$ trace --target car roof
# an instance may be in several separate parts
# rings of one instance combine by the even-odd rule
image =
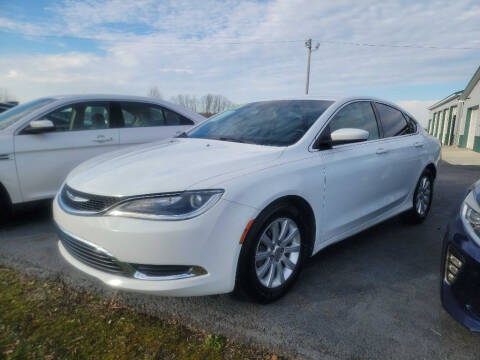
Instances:
[[[180,105],[158,98],[150,97],[126,95],[110,94],[68,94],[64,95],[45,96],[44,98],[62,102],[77,101],[90,101],[94,100],[113,101],[131,101],[152,103],[161,105],[169,108],[196,121],[197,122],[205,120],[205,117]]]
[[[372,96],[364,95],[366,96],[358,95],[323,95],[325,96],[317,95],[302,95],[304,96],[289,97],[279,98],[263,99],[256,101],[251,101],[254,102],[269,101],[302,100],[330,101],[334,102],[336,105],[340,106],[345,103],[352,101],[359,100],[365,100],[379,102],[393,107],[403,112],[415,120],[415,117],[408,112],[397,104],[393,102],[383,99]]]
[[[165,100],[157,98],[141,96],[126,95],[112,94],[66,94],[64,95],[60,95],[46,96],[46,98],[50,98],[58,100],[99,100],[103,99],[116,100],[125,100],[146,101],[150,102],[152,101],[156,102],[159,101],[161,102]]]
[[[388,104],[391,104],[397,107],[399,106],[387,100],[371,96],[355,95],[323,95],[325,96],[317,95],[302,95],[304,96],[287,97],[271,98],[259,99],[258,102],[262,101],[271,101],[294,100],[309,100],[326,101],[330,101],[342,103],[351,101],[356,100],[367,100],[376,101]],[[252,102],[256,102],[258,101],[250,101]]]

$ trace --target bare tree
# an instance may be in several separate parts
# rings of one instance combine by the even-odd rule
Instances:
[[[200,113],[206,116],[210,116],[223,111],[235,105],[228,99],[222,95],[214,94],[207,94],[202,96],[198,99],[195,95],[183,94],[179,94],[172,97],[171,100],[173,102],[189,109]]]
[[[157,86],[152,86],[149,91],[149,94],[147,94],[151,97],[162,99],[163,99],[163,97]]]
[[[203,112],[209,114],[213,114],[212,107],[214,97],[214,95],[210,94],[208,94],[201,97],[201,107]]]
[[[183,94],[179,94],[177,95],[172,97],[171,100],[174,103],[196,112],[199,108],[200,106],[199,101],[195,95]]]

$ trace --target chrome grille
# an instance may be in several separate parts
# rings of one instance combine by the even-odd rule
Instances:
[[[113,197],[89,194],[78,191],[73,189],[67,185],[65,185],[62,190],[60,195],[61,201],[65,206],[74,211],[84,212],[91,213],[97,213],[102,212],[121,200],[121,197]]]
[[[58,236],[65,250],[74,258],[84,264],[101,271],[113,274],[141,280],[172,280],[188,278],[208,274],[204,268],[197,266],[133,264],[119,261],[111,255],[105,250],[84,240],[81,240],[63,230],[57,225],[56,228]]]
[[[77,260],[94,268],[105,272],[122,275],[127,275],[123,269],[118,265],[114,258],[109,255],[108,253],[85,242],[78,240],[59,230],[58,234],[62,244],[67,251]]]

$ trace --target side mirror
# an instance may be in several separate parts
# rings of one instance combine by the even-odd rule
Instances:
[[[339,129],[331,133],[332,146],[351,143],[362,142],[367,140],[369,136],[369,132],[365,130],[361,129],[351,128],[342,128],[344,129]]]
[[[55,131],[55,126],[51,120],[44,119],[42,120],[37,120],[31,121],[28,127],[23,130],[24,133],[33,134],[35,134],[49,132]]]
[[[315,144],[314,148],[322,150],[323,149],[329,149],[333,147],[333,146],[351,143],[362,142],[367,140],[369,136],[369,132],[362,129],[350,128],[345,128],[336,130],[333,132],[331,134],[328,126],[322,133]]]

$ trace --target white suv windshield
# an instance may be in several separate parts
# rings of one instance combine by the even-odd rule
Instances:
[[[268,101],[251,103],[232,110],[226,111],[205,121],[199,126],[186,133],[182,137],[213,139],[227,141],[251,143],[260,145],[287,146],[295,143],[308,131],[311,126],[333,102],[320,100],[281,100],[279,101]]]
[[[19,105],[12,108],[0,114],[0,130],[4,129],[17,121],[27,115],[50,102],[54,101],[54,99],[48,98],[42,98]]]

